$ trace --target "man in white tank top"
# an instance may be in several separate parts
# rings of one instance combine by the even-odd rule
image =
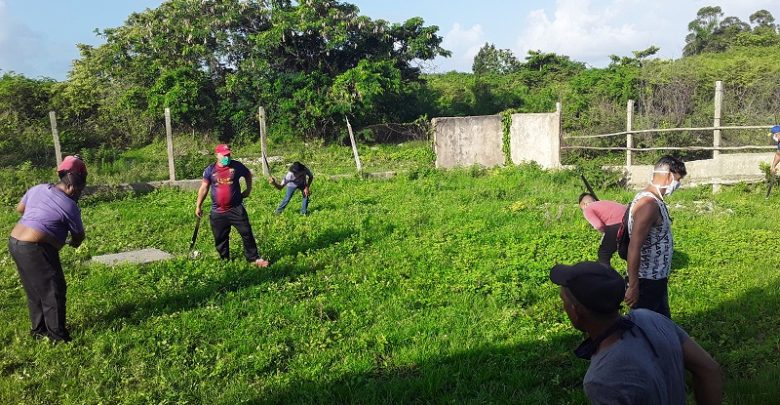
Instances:
[[[680,185],[680,181],[687,173],[684,163],[673,156],[664,156],[656,163],[650,184],[636,195],[629,207],[628,230],[630,238],[627,261],[628,271],[628,287],[625,294],[625,301],[631,308],[646,308],[671,318],[668,300],[668,277],[670,272],[674,244],[671,229],[671,220],[664,198],[672,194]]]

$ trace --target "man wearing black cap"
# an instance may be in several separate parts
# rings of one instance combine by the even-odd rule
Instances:
[[[670,319],[648,309],[635,309],[626,316],[620,316],[619,310],[626,288],[624,280],[615,270],[595,262],[583,262],[570,266],[558,264],[551,269],[550,280],[560,286],[560,295],[564,305],[564,309],[575,328],[586,333],[588,337],[575,351],[576,356],[592,361],[583,380],[584,391],[592,404],[686,404],[685,370],[691,371],[693,378],[693,389],[698,404],[720,404],[722,397],[722,379],[719,364]]]

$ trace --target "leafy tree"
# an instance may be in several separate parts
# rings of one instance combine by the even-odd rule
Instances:
[[[754,30],[768,29],[774,31],[775,31],[777,27],[775,23],[775,19],[769,11],[763,9],[755,12],[749,16],[750,23],[754,25]]]
[[[510,49],[497,49],[493,43],[485,43],[474,58],[472,69],[473,73],[478,74],[507,74],[518,70],[520,63]]]
[[[707,6],[699,9],[696,18],[687,25],[690,32],[686,37],[686,44],[683,50],[683,55],[686,56],[696,55],[705,51],[709,45],[720,23],[720,19],[724,16],[721,8],[717,6]]]
[[[708,52],[723,52],[735,46],[757,46],[762,47],[775,46],[779,41],[777,27],[774,23],[774,17],[767,10],[760,10],[750,15],[750,22],[753,26],[740,20],[739,18],[731,16],[723,18],[723,14],[719,7],[703,7],[699,11],[695,20],[688,25],[690,32],[686,38],[686,44],[683,52],[683,56],[690,56]]]
[[[82,57],[74,65],[69,84],[62,89],[60,99],[74,102],[71,116],[101,117],[110,111],[114,120],[135,122],[130,126],[139,132],[149,132],[161,122],[163,105],[171,107],[175,118],[202,131],[215,131],[224,139],[253,136],[256,132],[253,116],[259,104],[266,107],[273,130],[297,135],[326,136],[343,120],[344,105],[333,101],[337,94],[344,96],[350,84],[360,90],[352,100],[353,112],[364,119],[383,120],[401,116],[389,103],[378,108],[383,96],[399,95],[418,84],[420,71],[415,62],[450,55],[442,46],[437,26],[426,26],[421,18],[412,18],[402,23],[391,23],[362,16],[355,5],[331,0],[202,0],[168,0],[155,9],[132,14],[124,25],[99,32],[107,41],[100,47],[81,46]],[[372,72],[388,73],[391,80],[371,82]],[[118,137],[130,138],[119,129]],[[126,111],[116,111],[120,102]],[[77,101],[77,94],[88,95]]]

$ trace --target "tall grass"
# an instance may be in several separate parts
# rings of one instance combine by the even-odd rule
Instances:
[[[232,262],[218,262],[207,222],[196,247],[203,253],[197,260],[186,259],[187,243],[192,231],[194,194],[170,190],[109,202],[86,203],[82,210],[89,238],[81,248],[61,251],[68,283],[68,322],[75,341],[55,346],[29,339],[24,294],[7,251],[0,252],[0,403],[508,403],[584,403],[580,382],[588,365],[571,354],[581,336],[571,327],[562,310],[555,286],[547,280],[548,269],[555,263],[595,259],[599,238],[582,217],[575,200],[583,188],[574,172],[545,172],[533,166],[487,170],[473,169],[449,172],[419,171],[384,182],[353,180],[315,182],[310,217],[300,217],[294,205],[279,217],[271,214],[282,195],[266,185],[258,186],[246,204],[262,254],[274,263],[266,270],[244,264],[237,234],[231,241]],[[780,354],[780,273],[775,271],[780,255],[774,247],[776,195],[766,202],[762,189],[745,184],[713,196],[705,188],[683,189],[670,198],[676,249],[669,291],[673,317],[723,365],[727,380],[727,403],[767,403],[778,397],[776,357]],[[106,267],[84,264],[93,255],[153,246],[174,253],[177,259],[145,266]],[[633,193],[614,190],[600,190],[600,197],[626,202]],[[7,209],[0,211],[0,224],[8,231],[18,216]],[[616,258],[614,264],[623,271],[626,266]]]

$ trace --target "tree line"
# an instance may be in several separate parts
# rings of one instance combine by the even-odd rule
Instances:
[[[734,17],[724,17],[720,7],[703,7],[690,24],[683,58],[676,61],[654,59],[657,47],[636,51],[630,56],[612,55],[610,66],[595,69],[564,55],[531,50],[521,62],[512,52],[486,43],[474,59],[472,73],[423,74],[421,63],[451,53],[443,48],[439,28],[416,16],[398,24],[361,15],[356,5],[332,0],[168,0],[158,7],[130,15],[124,25],[96,32],[106,40],[101,46],[78,45],[80,54],[66,80],[34,79],[6,71],[0,79],[0,165],[13,164],[13,160],[49,161],[42,151],[50,151],[47,111],[56,109],[65,150],[103,146],[118,148],[147,144],[161,133],[163,108],[170,107],[176,128],[234,143],[257,139],[256,107],[265,106],[273,139],[341,139],[346,115],[357,129],[384,123],[402,123],[430,117],[493,114],[508,110],[525,112],[550,111],[557,101],[563,101],[566,131],[611,129],[619,124],[627,99],[637,99],[639,106],[663,126],[706,117],[706,95],[715,80],[731,81],[741,90],[739,102],[752,114],[765,114],[780,97],[777,87],[780,34],[771,14],[763,9],[751,15],[749,25]],[[727,66],[742,65],[736,72]],[[359,136],[372,136],[364,130]]]

